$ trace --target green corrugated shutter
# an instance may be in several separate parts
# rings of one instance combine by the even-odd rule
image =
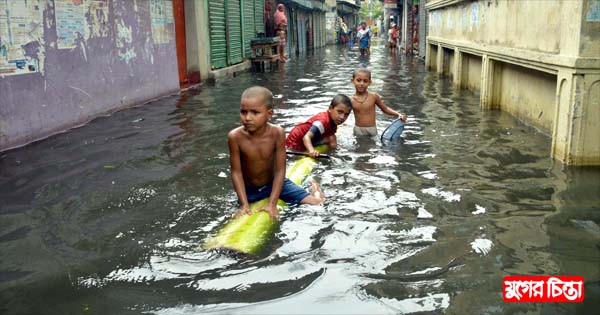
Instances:
[[[322,33],[321,28],[322,24],[323,12],[321,11],[320,10],[316,16],[317,17],[316,22],[316,36],[317,38],[316,43],[318,43],[314,46],[321,48],[319,47],[322,47]]]
[[[227,14],[226,18],[227,22],[227,41],[228,45],[227,48],[228,64],[236,64],[242,62],[242,38],[241,17],[240,0],[226,0],[227,8]]]
[[[225,13],[225,11],[222,0],[209,0],[209,4],[210,46],[211,68],[221,68],[227,66],[227,43]]]
[[[256,36],[254,29],[255,29],[254,22],[255,24],[254,15],[254,0],[242,0],[243,10],[243,35],[244,33],[243,49],[246,57],[251,56],[250,40]]]
[[[255,22],[255,32],[258,33],[265,33],[264,14],[264,0],[255,0],[254,12]]]

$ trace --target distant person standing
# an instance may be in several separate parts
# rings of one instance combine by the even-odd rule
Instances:
[[[348,28],[343,19],[341,17],[340,20],[340,33],[339,31],[340,36],[340,40],[342,44],[342,46],[345,46],[346,42],[347,42]]]
[[[279,4],[276,11],[274,15],[275,33],[280,39],[279,48],[279,60],[284,62],[288,59],[285,56],[285,50],[287,42],[287,18],[285,12],[285,7],[283,4]]]
[[[370,30],[366,27],[366,23],[362,22],[358,32],[357,36],[359,43],[359,47],[361,55],[362,56],[369,55],[370,45],[370,41],[371,35]]]
[[[374,36],[376,37],[378,36],[378,32],[379,28],[377,24],[375,24],[375,26],[373,28]]]
[[[287,18],[285,12],[285,6],[282,4],[278,4],[277,9],[274,15],[274,25],[276,30],[280,29],[280,24],[288,24]]]
[[[396,53],[397,42],[398,36],[398,30],[395,23],[391,22],[390,28],[388,32],[388,43],[390,50],[391,53],[394,54]]]

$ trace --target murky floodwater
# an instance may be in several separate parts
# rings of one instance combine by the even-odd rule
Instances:
[[[180,96],[170,97],[93,121],[88,125],[0,155],[0,314],[189,314],[222,313],[267,314],[273,313],[324,314],[448,313],[453,314],[589,314],[600,307],[600,169],[564,168],[550,159],[550,138],[499,111],[481,111],[476,93],[453,90],[450,81],[425,71],[422,64],[414,60],[388,56],[383,47],[374,47],[371,58],[359,58],[356,52],[329,47],[312,56],[297,58],[275,72],[242,75]],[[238,125],[239,96],[246,87],[257,84],[270,88],[280,101],[274,121],[289,130],[294,124],[326,108],[335,92],[352,94],[351,71],[361,65],[372,69],[374,82],[369,90],[379,92],[388,105],[409,114],[403,141],[386,146],[373,139],[357,139],[352,136],[353,117],[337,132],[340,145],[332,160],[320,163],[312,176],[321,183],[328,198],[325,206],[302,206],[285,211],[278,234],[261,257],[236,258],[198,248],[236,209],[236,197],[230,182],[226,133]],[[506,304],[502,302],[501,280],[504,275],[584,275],[586,282],[584,304]],[[378,113],[378,127],[382,131],[392,118]]]

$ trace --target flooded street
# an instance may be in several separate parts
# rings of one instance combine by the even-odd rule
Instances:
[[[360,57],[355,46],[351,50],[330,46],[311,55],[294,58],[274,72],[248,73],[191,91],[103,117],[84,126],[0,155],[0,314],[340,314],[590,314],[600,307],[600,168],[567,168],[550,158],[551,139],[504,112],[480,110],[478,94],[453,88],[450,80],[426,71],[417,59],[389,55],[382,45],[373,47],[371,57]],[[234,257],[200,249],[205,239],[214,234],[237,209],[236,196],[231,183],[226,135],[239,124],[239,102],[242,91],[252,85],[264,85],[276,94],[277,106],[273,122],[289,130],[297,123],[325,110],[336,93],[354,94],[350,76],[356,67],[368,67],[374,75],[369,91],[378,92],[387,105],[409,115],[402,141],[383,146],[379,140],[352,136],[353,116],[338,130],[338,148],[329,160],[322,160],[311,176],[321,183],[327,198],[325,205],[289,208],[281,215],[281,226],[269,246],[260,257]],[[503,303],[501,277],[509,275],[581,275],[586,279],[584,303]],[[378,111],[378,127],[380,134],[393,119]]]

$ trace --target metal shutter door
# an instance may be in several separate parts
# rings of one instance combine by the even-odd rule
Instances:
[[[264,0],[255,0],[254,12],[255,22],[255,32],[258,33],[266,33],[265,31],[264,14]]]
[[[225,10],[223,5],[223,1],[213,0],[209,0],[209,22],[210,28],[209,32],[210,36],[210,50],[211,68],[221,68],[227,66],[227,54],[226,33]]]
[[[242,0],[243,12],[243,49],[245,57],[251,56],[250,40],[255,37],[255,33],[254,28],[255,30],[254,9],[254,0]]]
[[[230,65],[234,64],[241,63],[242,59],[242,39],[241,16],[240,0],[227,0],[226,2],[227,14],[226,18],[227,42],[228,46],[227,47],[228,64]]]

